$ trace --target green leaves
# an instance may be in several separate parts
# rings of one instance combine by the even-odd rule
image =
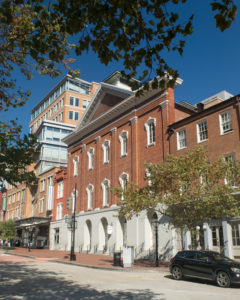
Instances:
[[[15,238],[15,229],[16,231],[15,222],[13,220],[9,220],[5,222],[0,222],[0,236],[2,239],[10,241],[11,240]]]
[[[217,160],[213,162],[209,161],[207,152],[201,148],[187,151],[185,156],[180,156],[168,155],[164,163],[146,165],[147,170],[146,185],[140,188],[130,183],[124,191],[118,188],[116,195],[121,196],[123,200],[120,201],[120,216],[124,216],[130,218],[144,210],[150,211],[155,210],[169,217],[172,225],[178,228],[192,230],[198,225],[211,219],[226,218],[236,216],[240,210],[239,202],[233,193],[239,188],[236,188],[236,183],[240,184],[240,163],[233,164],[231,161],[227,161],[221,157]],[[235,183],[233,187],[233,180]]]

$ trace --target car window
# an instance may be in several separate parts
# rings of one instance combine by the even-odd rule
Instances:
[[[210,260],[207,254],[205,253],[203,253],[199,252],[198,254],[197,252],[197,259],[203,261],[209,261]]]
[[[188,251],[190,252],[185,252],[185,258],[190,259],[196,259],[197,258],[196,253],[195,251]]]

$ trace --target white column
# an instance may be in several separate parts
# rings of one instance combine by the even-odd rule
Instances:
[[[172,256],[175,256],[177,252],[177,245],[176,240],[177,236],[176,229],[174,228],[171,229],[172,241]]]
[[[190,250],[191,248],[191,235],[190,231],[188,231],[185,233],[184,244],[184,249],[186,250]]]
[[[203,225],[204,231],[204,246],[205,250],[212,250],[212,238],[211,231],[210,227],[208,223],[204,223]]]
[[[233,257],[232,250],[232,239],[231,230],[231,226],[227,221],[223,221],[222,224],[223,230],[224,246],[224,253],[227,257],[231,258]]]

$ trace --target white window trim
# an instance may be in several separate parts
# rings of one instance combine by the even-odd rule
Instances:
[[[79,156],[74,156],[73,163],[73,175],[74,177],[78,176],[78,170]]]
[[[110,180],[109,180],[105,178],[101,184],[103,192],[103,207],[105,207],[109,205],[109,196]],[[108,194],[106,194],[106,187],[108,187]]]
[[[88,205],[88,210],[91,210],[93,207],[93,196],[94,186],[91,184],[89,184],[86,189],[87,194],[88,198],[88,203],[87,201]]]
[[[119,138],[119,139],[121,146],[121,154],[120,156],[121,158],[127,156],[127,147],[128,135],[128,131],[124,130],[120,133]],[[126,152],[125,149],[124,144],[124,140],[126,140]]]
[[[145,129],[147,132],[147,147],[152,146],[156,144],[156,118],[149,117],[147,121],[144,125]],[[150,142],[150,124],[154,124],[154,139],[153,143],[151,140]]]
[[[181,150],[187,148],[187,144],[186,135],[186,129],[184,128],[180,130],[177,132],[177,150]],[[180,137],[179,136],[180,132],[184,132],[183,131],[185,132],[185,143],[186,145],[183,147],[180,146]]]
[[[60,201],[57,205],[57,218],[55,219],[60,220],[62,219],[63,206],[63,203],[61,202]]]
[[[40,204],[39,212],[42,213],[44,212],[44,198],[41,198],[39,202]]]
[[[103,163],[105,164],[109,163],[109,156],[110,142],[109,140],[105,140],[103,144],[102,143],[103,155]],[[107,153],[106,151],[108,150],[108,157],[106,157],[106,153]]]
[[[199,122],[198,122],[196,126],[197,126],[197,142],[200,143],[207,141],[208,141],[208,138],[203,140],[200,140],[200,135],[199,124],[204,123],[202,122],[206,122],[207,124],[207,120],[205,120],[207,119],[203,120]],[[207,125],[207,133],[208,131],[208,124]]]
[[[64,192],[64,181],[62,180],[61,179],[58,183],[57,198],[60,199],[58,198],[63,198]]]
[[[119,178],[119,182],[122,189],[124,190],[125,187],[124,184],[126,181],[129,182],[129,175],[127,173],[123,172],[120,176]],[[125,199],[124,198],[124,197],[122,194],[121,200]]]
[[[233,132],[232,116],[232,114],[231,110],[226,110],[228,111],[224,111],[219,114],[219,119],[220,133],[221,135],[225,135],[230,133]],[[223,128],[222,115],[226,113],[229,113],[231,121],[231,130],[230,130],[226,132],[223,131]]]
[[[88,158],[88,170],[92,170],[93,169],[94,161],[94,154],[95,150],[92,146],[87,152]]]

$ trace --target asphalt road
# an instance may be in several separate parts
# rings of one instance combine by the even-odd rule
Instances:
[[[99,270],[71,265],[51,262],[42,259],[37,261],[30,259],[0,254],[0,299],[8,300],[17,299],[28,299],[32,300],[45,299],[58,299],[109,300],[121,300],[125,299],[146,300],[206,300],[210,299],[225,300],[240,300],[240,287],[225,289],[217,287],[214,283],[207,284],[203,282],[194,280],[180,281],[174,281],[168,273],[152,272],[126,272]]]

